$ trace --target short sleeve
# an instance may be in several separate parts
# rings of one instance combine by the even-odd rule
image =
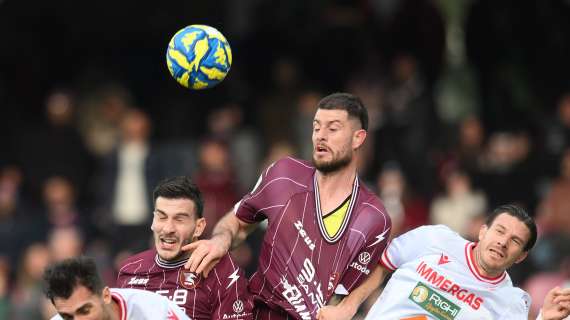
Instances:
[[[427,249],[436,239],[452,232],[450,229],[444,226],[439,225],[437,226],[422,226],[405,233],[392,240],[388,245],[381,256],[380,264],[389,270],[394,271],[402,265],[410,261],[412,261],[425,254]]]
[[[503,320],[511,320],[528,319],[528,316],[531,304],[531,297],[524,291],[520,290],[518,298],[513,299],[513,302],[509,305],[508,309],[501,318]]]
[[[286,158],[278,161],[267,167],[262,173],[252,191],[244,196],[234,207],[234,213],[240,220],[251,224],[259,222],[271,217],[273,213],[279,212],[289,198],[293,191],[300,187],[307,187],[291,178],[292,166],[289,162],[292,162]]]

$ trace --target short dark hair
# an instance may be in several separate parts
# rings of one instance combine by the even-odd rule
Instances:
[[[496,207],[492,212],[487,218],[485,223],[487,226],[491,226],[495,219],[501,214],[505,213],[512,216],[516,218],[525,224],[530,232],[530,236],[528,240],[523,249],[527,252],[533,248],[536,242],[537,238],[537,227],[533,218],[527,213],[525,209],[517,205],[513,204],[507,204]]]
[[[177,176],[162,180],[155,188],[153,192],[153,199],[155,203],[158,197],[162,197],[168,199],[188,199],[193,201],[196,207],[196,214],[199,219],[203,216],[203,201],[201,193],[199,189],[188,176]]]
[[[320,100],[317,106],[317,109],[334,110],[344,110],[348,112],[349,117],[355,118],[359,120],[361,125],[362,129],[368,130],[368,113],[366,108],[363,104],[360,98],[354,95],[347,93],[334,93],[327,96]]]
[[[54,303],[54,298],[60,298],[67,299],[72,295],[74,290],[79,286],[84,286],[90,291],[96,294],[101,294],[104,287],[104,285],[98,273],[94,260],[86,257],[77,257],[75,258],[67,259],[52,265],[45,270],[43,275],[44,287],[44,294]]]

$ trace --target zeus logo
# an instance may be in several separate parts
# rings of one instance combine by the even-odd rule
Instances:
[[[383,232],[374,238],[376,238],[376,241],[369,245],[368,247],[371,247],[379,243],[385,239],[385,237],[386,233],[391,229],[389,228]]]
[[[241,277],[237,274],[239,270],[240,269],[235,269],[233,273],[229,276],[228,275],[228,279],[232,279],[226,288],[227,289],[239,279]]]
[[[132,277],[128,283],[128,285],[146,285],[148,283],[149,279],[147,278],[138,278],[135,276],[136,277]]]

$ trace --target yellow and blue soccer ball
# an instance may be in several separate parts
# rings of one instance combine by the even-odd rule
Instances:
[[[232,54],[230,46],[225,37],[216,29],[212,27],[204,25],[190,25],[178,31],[171,39],[167,49],[166,58],[168,68],[172,76],[184,87],[197,90],[210,88],[215,86],[223,80],[229,72],[232,62]]]

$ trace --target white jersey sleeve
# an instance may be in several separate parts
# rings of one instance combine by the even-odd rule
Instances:
[[[405,233],[392,240],[385,250],[381,257],[380,263],[385,267],[392,271],[394,271],[407,262],[415,260],[426,254],[426,250],[434,241],[445,241],[445,237],[455,235],[455,233],[447,227],[442,225],[431,225],[429,226],[422,226]]]
[[[516,288],[518,297],[519,298],[513,297],[514,298],[511,304],[509,304],[506,311],[501,319],[502,320],[509,320],[528,319],[528,316],[531,304],[531,298],[529,294],[520,289]]]

